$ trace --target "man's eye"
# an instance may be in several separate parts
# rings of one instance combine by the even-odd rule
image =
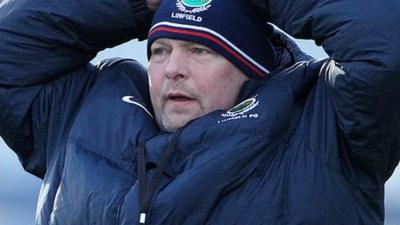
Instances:
[[[151,50],[152,55],[156,55],[160,56],[161,55],[165,55],[167,52],[165,48],[155,48]]]
[[[203,48],[194,47],[190,49],[191,53],[198,55],[203,55],[209,53],[209,52],[208,50]]]

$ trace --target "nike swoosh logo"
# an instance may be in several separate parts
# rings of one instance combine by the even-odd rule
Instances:
[[[122,99],[123,101],[128,103],[133,104],[140,107],[141,108],[152,118],[154,119],[153,115],[141,104],[133,100],[135,98],[132,96],[126,96],[122,97]]]

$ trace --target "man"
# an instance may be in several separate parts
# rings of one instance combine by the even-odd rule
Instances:
[[[3,110],[0,114],[0,134],[20,158],[26,170],[44,179],[38,205],[37,224],[331,224],[384,224],[383,204],[384,182],[389,178],[399,161],[400,111],[396,98],[400,93],[399,64],[399,29],[396,22],[398,3],[388,2],[383,5],[372,1],[309,1],[295,2],[267,1],[266,18],[298,37],[312,38],[324,46],[331,58],[320,61],[311,60],[267,25],[256,9],[245,1],[191,0],[164,1],[156,13],[149,34],[149,81],[146,80],[146,71],[134,62],[117,59],[107,61],[94,68],[87,62],[98,50],[138,36],[143,38],[148,19],[143,1],[34,1],[4,2],[1,8],[0,25],[0,105]]]

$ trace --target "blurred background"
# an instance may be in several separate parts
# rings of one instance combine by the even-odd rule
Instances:
[[[5,144],[0,137],[0,225],[33,225],[35,216],[36,204],[37,199],[41,183],[39,179],[23,171],[16,156]],[[386,202],[386,220],[385,225],[400,225],[400,170],[398,167],[391,179],[387,182],[385,202]],[[135,40],[116,47],[100,52],[92,62],[97,63],[103,59],[114,57],[132,58],[137,60],[147,66],[146,49],[146,42],[137,43]],[[316,58],[326,58],[327,56],[322,49],[314,45],[314,41],[295,40],[304,51]]]

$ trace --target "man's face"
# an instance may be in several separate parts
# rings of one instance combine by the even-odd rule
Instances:
[[[237,97],[241,86],[247,78],[244,74],[226,59],[209,48],[203,45],[191,42],[161,38],[152,43],[151,50],[151,58],[149,64],[149,69],[150,95],[157,123],[162,130],[174,132],[188,122],[194,119],[213,111],[221,109],[226,110],[234,106]]]

